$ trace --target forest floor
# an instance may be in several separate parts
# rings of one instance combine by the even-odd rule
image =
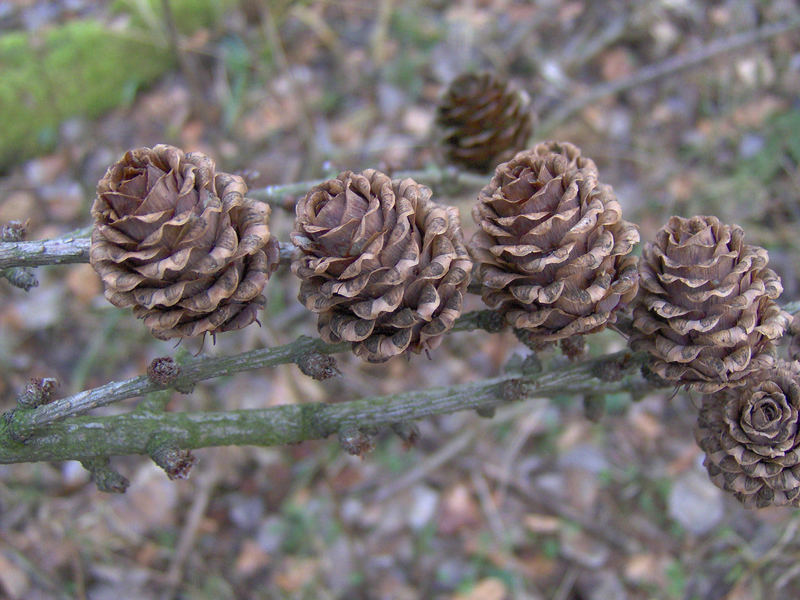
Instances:
[[[99,493],[79,462],[0,465],[0,599],[262,598],[324,600],[608,600],[738,600],[800,597],[800,514],[790,509],[747,510],[709,482],[693,433],[699,396],[669,390],[633,400],[627,393],[609,397],[600,420],[588,420],[580,397],[539,398],[508,406],[488,420],[468,411],[420,422],[421,439],[410,449],[393,433],[380,434],[374,451],[360,459],[344,453],[335,439],[272,448],[226,447],[199,450],[190,480],[172,481],[145,457],[115,457],[112,464],[132,482],[125,495]],[[744,227],[749,242],[765,246],[785,288],[783,302],[800,296],[800,29],[650,79],[638,77],[648,66],[675,59],[686,62],[714,41],[799,16],[800,4],[789,0],[654,1],[486,0],[471,2],[262,2],[227,2],[209,23],[177,32],[185,61],[99,117],[65,115],[44,155],[6,166],[0,181],[0,222],[29,221],[29,239],[54,237],[90,223],[89,210],[98,178],[128,149],[163,142],[212,155],[221,170],[247,173],[251,187],[307,180],[346,170],[426,168],[436,162],[435,104],[450,80],[465,69],[491,69],[508,77],[531,96],[541,125],[533,137],[574,142],[595,162],[646,242],[673,215],[713,214]],[[155,341],[131,313],[108,305],[93,269],[84,264],[37,269],[40,285],[26,293],[0,281],[0,412],[11,408],[29,377],[58,377],[63,395],[142,373],[154,357],[175,354],[172,343]],[[221,410],[355,398],[496,376],[513,356],[530,352],[510,334],[451,334],[433,353],[371,366],[348,354],[337,356],[341,376],[321,383],[305,378],[293,364],[200,383],[190,395],[174,394],[169,410]],[[148,13],[138,19],[114,9],[120,2],[11,0],[0,9],[0,36],[14,29],[36,36],[77,20],[94,18],[122,35],[134,33],[169,47],[159,2],[126,3]],[[263,326],[221,335],[202,352],[218,356],[290,342],[300,334],[316,335],[315,320],[296,300],[298,283],[286,268],[269,281]],[[476,229],[469,214],[478,191],[441,188],[435,198],[459,207],[467,239]],[[631,82],[565,116],[559,112],[567,102],[621,81]],[[594,355],[621,349],[626,341],[610,331],[589,340]],[[287,242],[294,215],[275,209],[270,229]],[[136,399],[99,413],[131,410]],[[479,298],[470,296],[466,310],[480,309]],[[565,360],[552,350],[544,362]]]

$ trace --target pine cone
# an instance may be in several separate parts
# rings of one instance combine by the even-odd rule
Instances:
[[[166,339],[239,329],[253,322],[265,300],[261,293],[270,274],[278,264],[278,243],[270,238],[268,219],[270,210],[267,205],[244,198],[247,188],[241,178],[224,173],[215,173],[214,161],[200,153],[187,153],[166,144],[128,151],[120,161],[110,167],[98,185],[92,212],[95,221],[89,260],[104,282],[106,298],[117,307],[131,307],[156,338]]]
[[[494,177],[480,193],[472,214],[479,228],[469,245],[478,266],[477,278],[482,285],[482,297],[486,304],[501,311],[513,327],[526,330],[534,342],[549,342],[599,330],[616,319],[615,312],[636,296],[638,282],[636,259],[628,255],[639,239],[637,228],[621,218],[621,208],[610,186],[598,182],[596,172],[590,169],[573,169],[565,156],[551,153],[543,156],[534,151],[525,151],[497,167]]]
[[[443,133],[442,145],[447,159],[451,163],[482,173],[488,172],[502,161],[507,160],[524,147],[533,130],[534,119],[528,95],[488,72],[478,74],[467,73],[455,78],[438,105],[436,122]]]
[[[716,394],[704,396],[695,433],[698,444],[706,454],[704,464],[713,482],[719,487],[730,492],[748,508],[785,505],[800,506],[800,432],[798,428],[800,405],[800,364],[780,361],[775,367],[753,373],[744,386],[725,389]]]
[[[430,200],[431,190],[409,179],[392,181],[387,175],[375,170],[367,170],[362,173],[343,172],[339,176],[313,188],[297,205],[295,227],[291,237],[303,253],[292,263],[292,271],[302,279],[299,300],[310,310],[319,313],[318,329],[322,338],[329,343],[350,341],[357,356],[372,362],[381,362],[409,350],[417,352],[438,347],[443,333],[450,329],[461,312],[463,294],[469,282],[472,264],[463,242],[457,209],[438,205]]]
[[[532,147],[529,152],[534,155],[544,157],[553,154],[561,155],[568,160],[567,170],[580,169],[588,170],[598,175],[598,170],[595,162],[591,159],[582,155],[580,148],[571,143],[551,140],[538,143]]]
[[[789,316],[772,301],[783,291],[778,276],[766,266],[769,258],[765,249],[743,243],[744,234],[741,227],[724,225],[714,216],[697,216],[690,219],[674,217],[657,233],[655,242],[645,246],[640,264],[641,295],[634,312],[634,334],[631,339],[632,348],[651,353],[653,370],[666,380],[691,385],[702,392],[709,393],[730,385],[743,385],[750,372],[772,365],[772,341],[780,337],[787,326]]]

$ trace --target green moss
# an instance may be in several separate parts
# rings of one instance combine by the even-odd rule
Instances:
[[[184,35],[188,35],[202,28],[211,28],[220,22],[225,11],[233,4],[233,0],[170,0],[170,6],[177,31]],[[163,7],[162,0],[116,0],[112,5],[112,12],[130,15],[132,27],[142,29],[164,29]]]
[[[173,66],[173,60],[164,49],[126,37],[95,21],[86,20],[70,22],[52,30],[40,37],[21,32],[11,32],[0,37],[0,125],[0,170],[43,151],[54,142],[59,122],[68,117],[80,116],[92,118],[131,99],[131,90],[151,82]]]
[[[59,124],[65,119],[73,117],[96,118],[110,109],[132,103],[137,91],[174,67],[176,62],[167,45],[161,0],[118,0],[114,6],[116,14],[127,14],[130,18],[128,30],[116,31],[96,20],[75,20],[53,28],[44,33],[11,32],[0,35],[0,161],[0,173],[15,163],[46,151],[56,143]],[[181,34],[188,35],[201,28],[212,28],[218,24],[232,0],[170,0],[176,26]]]

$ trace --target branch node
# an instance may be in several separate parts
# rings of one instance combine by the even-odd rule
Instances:
[[[606,403],[606,399],[604,394],[585,394],[582,399],[585,418],[590,421],[596,423],[601,420],[605,413]]]
[[[641,376],[647,381],[657,387],[668,387],[675,384],[673,382],[669,382],[663,378],[653,370],[648,361],[640,367]]]
[[[171,384],[180,374],[180,366],[170,357],[159,357],[152,360],[147,369],[147,376],[152,382],[165,387]]]
[[[543,341],[538,337],[532,334],[532,332],[528,330],[519,328],[513,328],[513,333],[521,343],[536,353],[540,352],[548,348],[554,344],[554,342],[548,341]]]
[[[620,356],[612,360],[597,362],[592,367],[592,375],[601,381],[610,382],[614,382],[621,381],[625,375],[626,371],[630,370],[636,363],[632,352],[626,352]]]
[[[110,467],[110,459],[106,456],[82,460],[81,463],[86,470],[89,471],[91,478],[99,491],[107,493],[125,493],[130,484],[128,479]]]
[[[17,408],[8,411],[2,415],[6,425],[6,430],[11,440],[18,443],[23,443],[30,438],[35,429],[29,424],[29,416],[33,411],[29,409],[23,409]]]
[[[191,394],[194,390],[195,386],[195,382],[188,382],[186,383],[182,383],[174,386],[175,390],[183,394]]]
[[[52,402],[54,393],[60,384],[56,378],[31,378],[24,389],[17,397],[17,405],[21,408],[34,408]]]
[[[12,285],[22,289],[27,292],[32,288],[38,286],[39,282],[34,273],[33,270],[28,267],[12,267],[2,271],[2,276]]]
[[[148,454],[155,463],[164,470],[170,480],[183,479],[187,479],[193,466],[197,461],[196,457],[188,449],[180,449],[174,443],[157,440],[149,443],[147,449]]]
[[[507,402],[512,402],[527,397],[527,387],[523,379],[515,378],[517,379],[510,379],[502,383],[500,387],[500,395],[503,400]]]
[[[559,344],[562,352],[572,363],[584,356],[587,350],[585,340],[582,335],[575,335],[570,337],[560,339]]]
[[[316,380],[321,381],[341,374],[336,365],[335,357],[323,354],[315,350],[311,350],[302,354],[297,358],[296,363],[298,367],[303,374]]]
[[[543,366],[540,359],[536,353],[532,353],[525,358],[522,363],[520,369],[523,374],[528,375],[537,375],[543,372]]]
[[[412,422],[399,422],[391,424],[391,429],[403,442],[403,446],[406,451],[417,444],[421,436],[420,430],[417,424]]]
[[[477,327],[486,331],[489,333],[498,333],[506,327],[506,323],[504,317],[499,312],[492,310],[482,310],[477,316],[476,323]]]
[[[18,242],[24,240],[27,232],[28,221],[23,222],[21,221],[14,220],[10,221],[0,229],[0,241],[5,242]]]
[[[0,272],[2,276],[8,280],[11,285],[22,289],[27,292],[32,288],[38,286],[39,282],[34,274],[33,270],[27,267],[11,267]],[[5,242],[19,242],[25,239],[27,231],[28,222],[17,221],[15,220],[9,222],[0,229],[0,241]]]
[[[494,417],[496,413],[496,406],[482,406],[475,409],[475,411],[479,417],[490,419]]]
[[[345,452],[354,456],[357,456],[363,459],[364,455],[370,452],[374,449],[376,432],[373,428],[362,428],[355,426],[345,426],[338,431],[338,437],[340,445]]]

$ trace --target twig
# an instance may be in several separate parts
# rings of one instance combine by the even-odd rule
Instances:
[[[170,48],[178,63],[180,70],[186,81],[190,94],[190,101],[199,116],[210,122],[210,113],[203,88],[200,83],[194,64],[182,47],[179,41],[179,37],[172,9],[169,0],[161,0],[165,28]]]
[[[87,227],[58,238],[34,241],[0,242],[0,270],[16,267],[32,267],[56,264],[88,263],[89,257],[91,227]],[[469,188],[477,188],[487,184],[490,176],[478,175],[449,168],[432,168],[424,170],[396,172],[392,174],[393,178],[400,179],[411,178],[426,185],[435,186],[444,184]],[[296,197],[305,193],[314,186],[323,183],[326,179],[319,179],[302,182],[251,189],[247,196],[287,210],[293,210]],[[287,264],[294,250],[293,244],[281,242],[281,261]]]
[[[454,437],[432,455],[424,458],[417,466],[391,481],[377,490],[373,499],[374,503],[379,504],[395,496],[421,479],[429,473],[438,469],[450,460],[464,453],[473,441],[478,425]]]
[[[537,135],[547,135],[558,126],[580,110],[606,96],[612,95],[697,66],[720,55],[746,47],[800,27],[800,16],[783,22],[766,25],[754,30],[717,40],[693,52],[669,58],[663,61],[643,68],[629,77],[596,86],[584,95],[568,100],[559,106],[541,125],[537,131]]]
[[[185,521],[177,546],[166,575],[166,581],[167,589],[162,596],[165,600],[170,600],[176,596],[176,592],[182,581],[186,562],[193,548],[199,527],[208,507],[212,492],[220,476],[214,467],[204,471],[196,485],[191,506]]]
[[[546,373],[523,376],[511,374],[463,384],[360,399],[336,404],[310,403],[278,406],[260,410],[186,413],[132,413],[109,417],[78,417],[55,422],[64,413],[47,414],[48,405],[32,410],[16,410],[0,421],[0,463],[47,461],[74,459],[83,460],[96,456],[146,454],[150,443],[156,435],[178,448],[188,449],[224,445],[277,445],[324,438],[346,427],[384,427],[399,422],[406,422],[459,411],[497,406],[506,402],[537,396],[572,395],[601,390],[608,393],[655,389],[655,385],[642,378],[638,368],[640,356],[621,351],[610,355],[565,365]],[[199,360],[186,367],[206,378],[242,368],[236,365],[243,355],[206,361],[212,363],[211,373]],[[594,376],[611,362],[627,364],[626,377],[614,382],[603,382]],[[102,387],[125,388],[120,394],[137,394],[136,389],[153,385],[136,378]],[[84,393],[93,396],[94,405],[105,404],[95,390]],[[40,423],[51,423],[33,432],[33,414]],[[281,349],[282,353],[296,351],[296,342]],[[20,442],[19,430],[32,435]],[[308,339],[305,343],[319,346],[319,342]]]
[[[490,180],[490,175],[480,175],[447,167],[443,168],[432,167],[424,170],[399,171],[391,173],[392,179],[400,179],[411,178],[419,183],[433,187],[446,184],[460,187],[477,189],[488,184]],[[294,210],[295,197],[305,194],[309,189],[326,181],[326,179],[317,179],[302,182],[280,185],[273,185],[249,190],[248,196],[287,210]]]
[[[90,410],[134,397],[169,388],[180,390],[190,389],[196,382],[244,371],[294,362],[309,353],[332,354],[345,351],[351,347],[348,343],[328,344],[319,339],[302,336],[293,342],[277,347],[253,350],[231,356],[211,358],[199,357],[181,365],[179,374],[168,386],[160,385],[144,375],[121,381],[112,382],[43,405],[30,411],[18,412],[14,419],[17,427],[34,429],[65,418],[82,414]],[[485,311],[475,311],[461,316],[451,331],[465,331],[480,328]]]
[[[8,242],[0,243],[0,270],[12,267],[32,267],[56,264],[68,264],[85,263],[89,261],[89,251],[91,243],[87,233],[80,237],[72,236],[45,240],[21,242]],[[289,262],[295,248],[291,243],[280,242],[280,261],[285,264]]]
[[[628,538],[614,529],[585,515],[579,511],[571,507],[561,499],[550,493],[540,488],[535,489],[525,482],[518,480],[510,481],[510,487],[522,496],[526,500],[542,507],[546,510],[567,520],[575,522],[592,535],[606,542],[618,550],[628,553],[634,553],[638,551],[640,545],[634,540]],[[487,463],[484,467],[484,471],[491,479],[500,480],[504,476],[500,468]]]

